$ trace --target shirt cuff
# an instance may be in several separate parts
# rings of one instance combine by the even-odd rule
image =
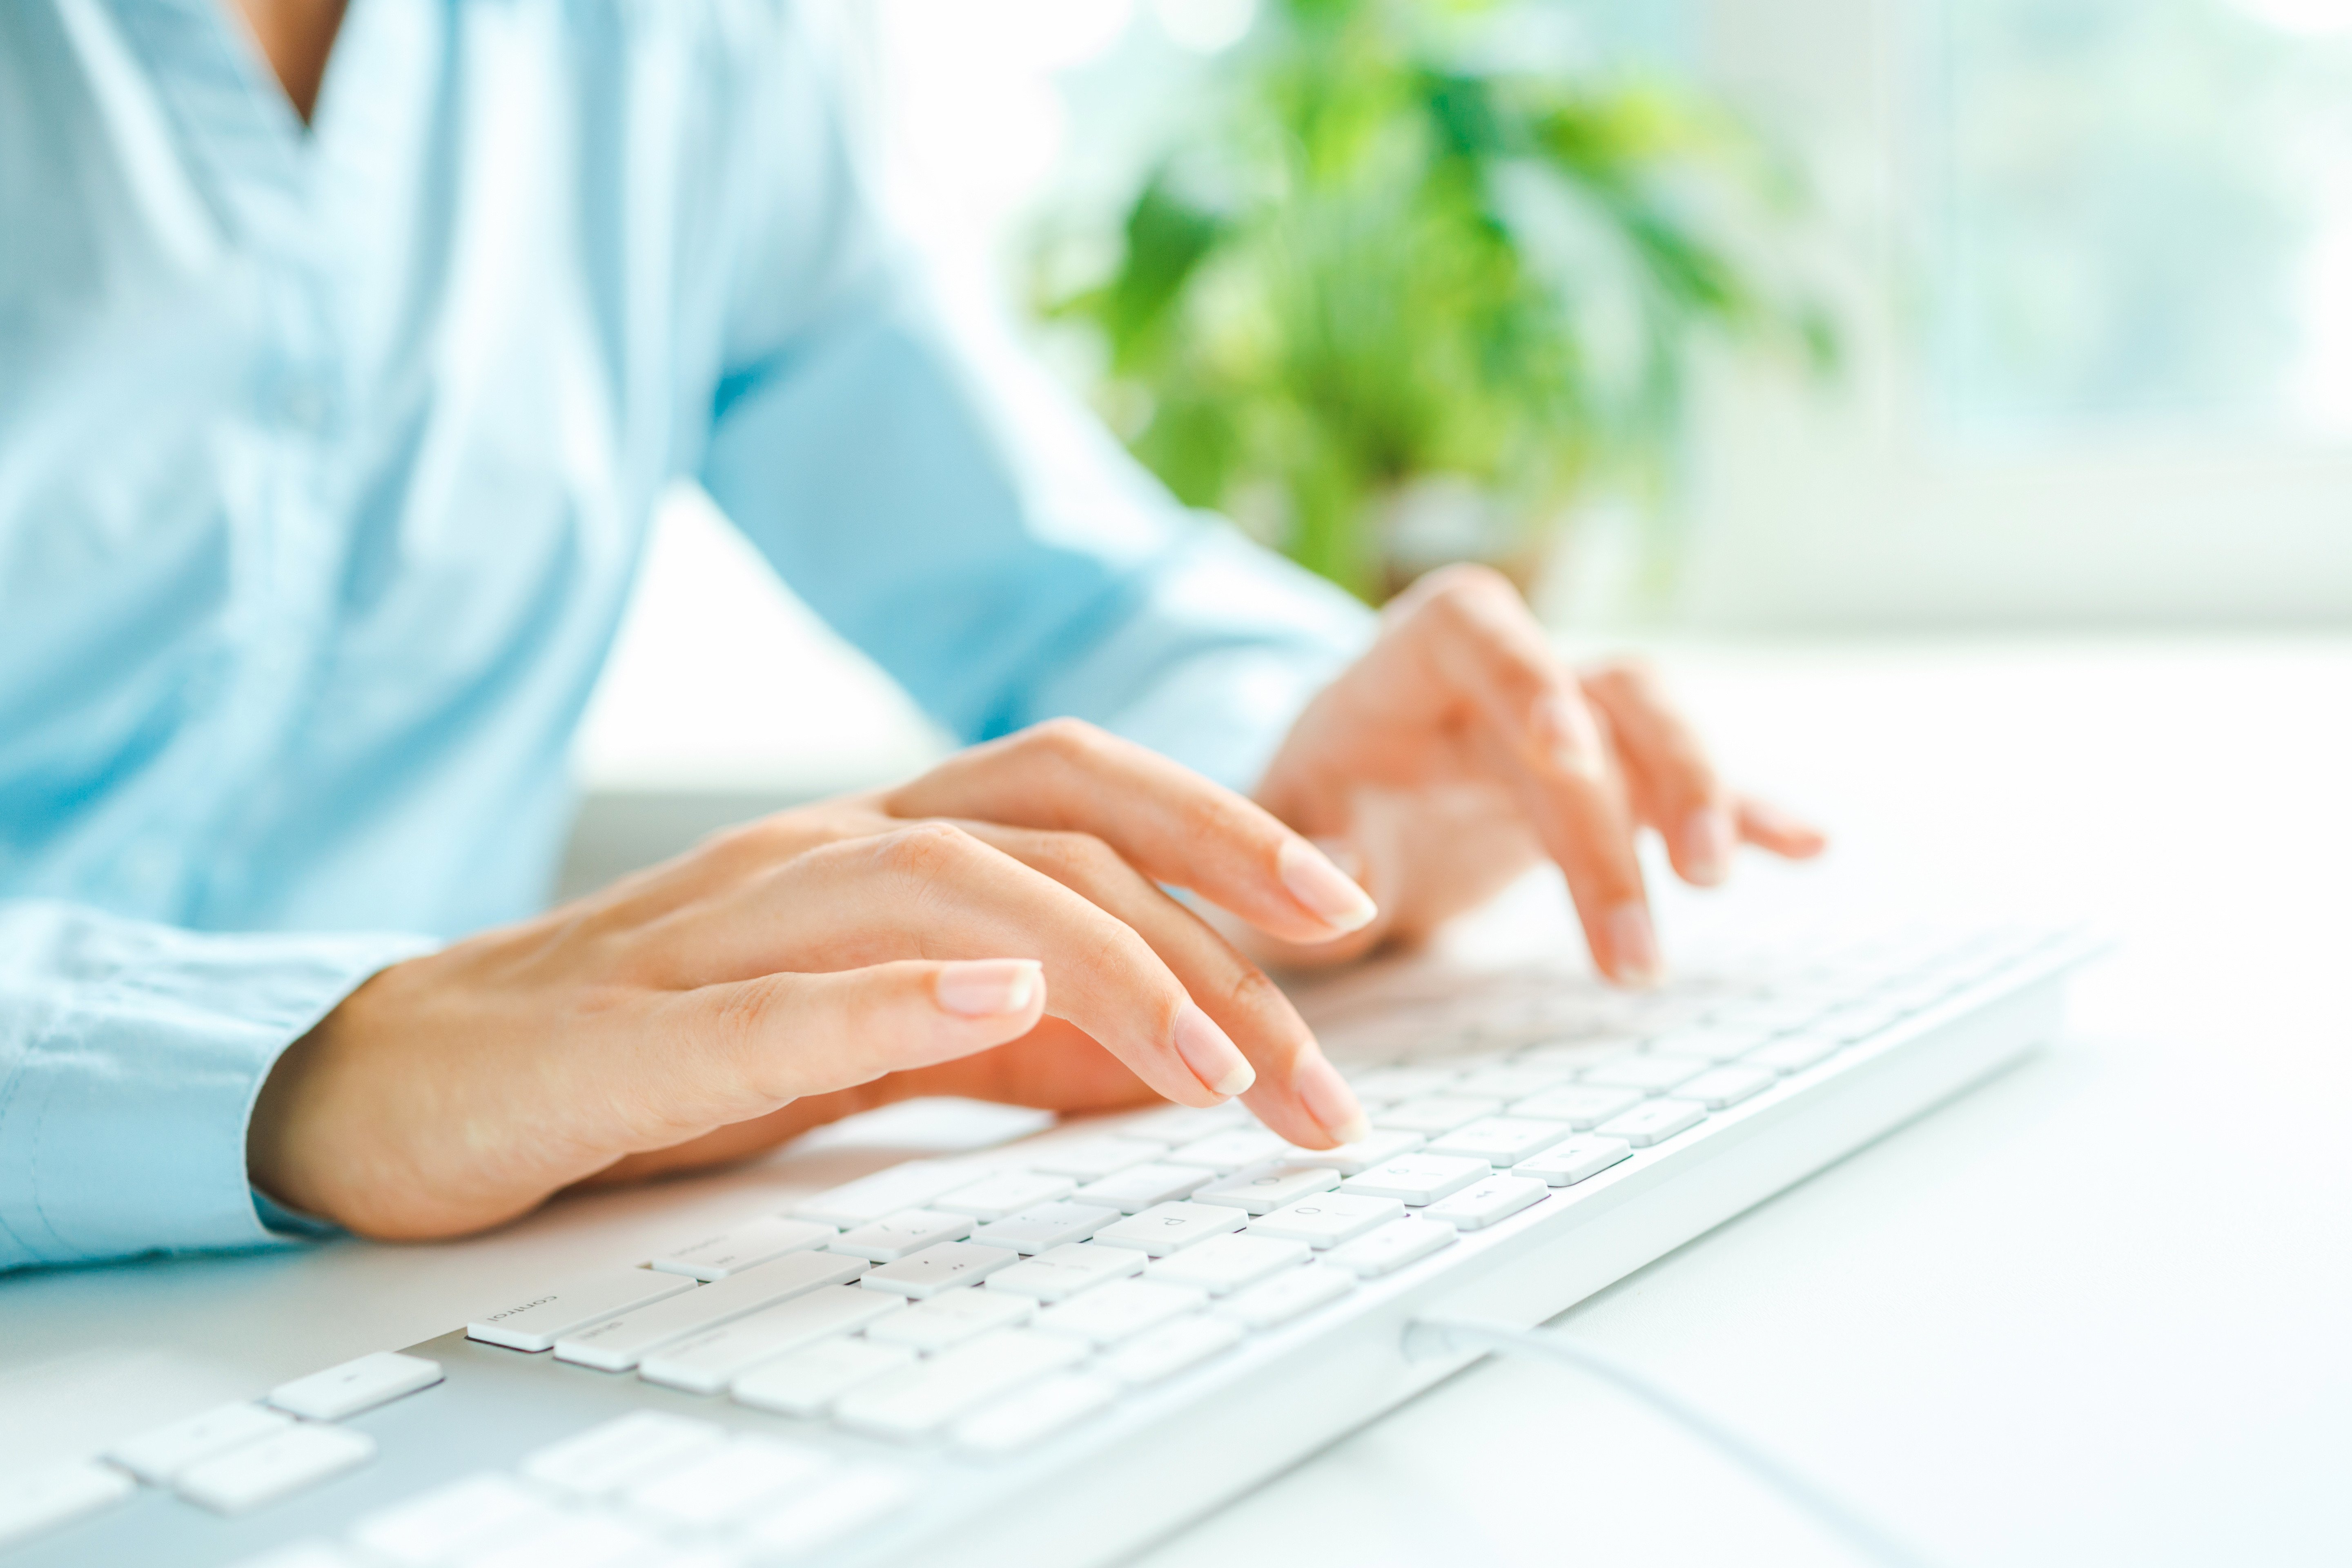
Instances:
[[[320,1233],[320,1224],[264,1200],[248,1183],[246,1131],[261,1086],[282,1052],[375,972],[439,945],[419,935],[205,934],[51,906],[52,920],[8,921],[9,935],[33,939],[0,962],[7,1007],[0,1011],[0,1065],[16,1058],[0,1095],[0,1267],[92,1261],[142,1253],[263,1247]]]
[[[249,1189],[257,1220],[273,1237],[291,1241],[326,1239],[343,1234],[341,1227],[331,1222],[288,1207],[276,1202],[255,1185]]]

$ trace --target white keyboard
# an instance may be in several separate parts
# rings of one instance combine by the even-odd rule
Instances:
[[[1895,940],[1725,967],[1636,996],[1553,969],[1371,977],[1315,1018],[1374,1123],[1370,1138],[1335,1152],[1291,1147],[1234,1107],[1160,1110],[1057,1130],[974,1158],[905,1163],[718,1235],[547,1286],[425,1344],[376,1354],[117,1444],[101,1458],[0,1481],[0,1556],[27,1563],[249,1563],[254,1568],[646,1568],[812,1563],[1100,1563],[1129,1552],[1410,1396],[1466,1361],[1412,1362],[1400,1352],[1406,1326],[1438,1310],[1534,1324],[1978,1080],[2056,1027],[2063,973],[2090,950],[2078,935],[2009,931]]]

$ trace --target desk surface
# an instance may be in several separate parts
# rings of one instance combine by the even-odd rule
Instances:
[[[2352,1062],[2344,883],[2352,868],[2352,644],[1669,650],[1664,659],[1739,773],[1822,815],[1842,835],[1831,861],[1800,875],[1750,874],[1729,907],[1765,921],[1790,905],[1916,909],[1921,902],[2090,912],[2120,939],[2115,957],[2082,979],[2066,1037],[2006,1076],[1626,1279],[1563,1321],[1694,1398],[1944,1562],[1992,1564],[2334,1563],[2352,1560]],[[717,1177],[568,1202],[495,1237],[436,1247],[330,1247],[299,1254],[68,1271],[0,1279],[0,1468],[76,1447],[368,1350],[437,1333],[486,1297],[854,1173],[884,1156],[838,1146]],[[1815,1563],[1840,1560],[1802,1521],[1646,1412],[1560,1370],[1489,1364],[1469,1371],[1149,1553],[1149,1568],[1561,1562]]]

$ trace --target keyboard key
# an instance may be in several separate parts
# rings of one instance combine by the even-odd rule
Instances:
[[[1700,1058],[1643,1053],[1606,1063],[1588,1072],[1581,1081],[1587,1085],[1633,1089],[1648,1094],[1664,1093],[1707,1068],[1710,1064]]]
[[[1499,1112],[1504,1107],[1500,1100],[1444,1094],[1425,1096],[1375,1110],[1371,1114],[1376,1126],[1432,1135],[1446,1132],[1473,1121]]]
[[[727,1429],[716,1423],[655,1411],[636,1411],[602,1423],[526,1456],[520,1468],[526,1478],[587,1499],[603,1496],[659,1469],[683,1462],[727,1439]]]
[[[675,1528],[709,1529],[723,1526],[749,1515],[790,1492],[810,1487],[828,1475],[835,1464],[820,1451],[760,1436],[742,1436],[629,1488],[623,1499],[628,1507]]]
[[[0,1547],[15,1544],[126,1500],[137,1489],[130,1476],[101,1463],[85,1462],[49,1467],[0,1480]]]
[[[1508,1167],[1571,1134],[1569,1125],[1554,1121],[1502,1116],[1481,1119],[1431,1141],[1430,1153],[1481,1159],[1496,1167]]]
[[[1541,1180],[1554,1186],[1579,1183],[1630,1157],[1632,1145],[1617,1139],[1579,1135],[1555,1146],[1513,1168],[1513,1175]]]
[[[1700,1025],[1670,1032],[1654,1039],[1647,1049],[1652,1054],[1698,1058],[1709,1062],[1730,1061],[1768,1042],[1775,1034],[1775,1030]]]
[[[1340,1297],[1355,1287],[1356,1276],[1342,1269],[1313,1264],[1286,1272],[1216,1303],[1215,1311],[1254,1329],[1262,1330],[1279,1325]]]
[[[1205,1168],[1149,1162],[1088,1184],[1076,1191],[1076,1202],[1116,1208],[1124,1214],[1136,1214],[1157,1204],[1181,1198],[1217,1178],[1214,1172]]]
[[[1531,1062],[1510,1062],[1481,1069],[1466,1076],[1452,1087],[1450,1092],[1466,1097],[1493,1099],[1507,1102],[1521,1100],[1567,1083],[1574,1076],[1575,1068],[1555,1063]]]
[[[755,1519],[746,1530],[762,1562],[773,1557],[796,1563],[884,1519],[911,1500],[916,1490],[913,1481],[902,1473],[876,1467],[864,1467],[838,1474],[823,1487]]]
[[[1202,1289],[1135,1279],[1116,1280],[1043,1310],[1034,1325],[1040,1331],[1078,1338],[1096,1345],[1110,1345],[1204,1306],[1208,1297]]]
[[[1405,1206],[1396,1198],[1337,1192],[1297,1203],[1255,1220],[1248,1227],[1248,1235],[1299,1240],[1317,1249],[1336,1247],[1403,1215]]]
[[[1245,1171],[1213,1183],[1192,1194],[1194,1203],[1236,1207],[1253,1215],[1266,1214],[1308,1195],[1336,1188],[1342,1178],[1336,1169],[1308,1162],[1295,1161]]]
[[[1280,1156],[1289,1146],[1285,1139],[1261,1127],[1251,1126],[1229,1130],[1184,1144],[1170,1152],[1164,1158],[1168,1164],[1198,1166],[1215,1173],[1229,1173]]]
[[[975,1244],[1010,1248],[1031,1256],[1085,1239],[1121,1217],[1120,1211],[1112,1207],[1062,1201],[1040,1205],[976,1229],[971,1238]]]
[[[1559,1121],[1577,1131],[1585,1131],[1638,1104],[1643,1097],[1641,1090],[1580,1086],[1562,1087],[1513,1104],[1507,1113],[1517,1118]]]
[[[1238,1323],[1220,1317],[1196,1316],[1178,1319],[1104,1352],[1096,1363],[1098,1370],[1131,1387],[1158,1382],[1192,1366],[1241,1342],[1246,1331]]]
[[[1557,1067],[1579,1072],[1637,1052],[1642,1043],[1636,1037],[1613,1035],[1601,1037],[1545,1042],[1532,1045],[1511,1058],[1517,1064]]]
[[[793,1214],[848,1227],[861,1226],[908,1209],[920,1207],[939,1196],[969,1184],[982,1174],[967,1163],[945,1162],[908,1162],[824,1192],[793,1205]]]
[[[280,1385],[268,1394],[268,1403],[293,1415],[319,1421],[336,1421],[443,1381],[444,1373],[436,1362],[393,1352],[378,1352]]]
[[[1160,1142],[1174,1147],[1230,1128],[1249,1125],[1251,1119],[1247,1110],[1239,1101],[1230,1100],[1217,1106],[1202,1108],[1171,1105],[1132,1117],[1119,1125],[1119,1134]]]
[[[1663,995],[1627,998],[1626,1009],[1617,1023],[1622,1032],[1650,1038],[1695,1024],[1718,1001],[1696,994],[1674,996]],[[1687,976],[1683,984],[1686,989],[1696,987],[1696,980]]]
[[[876,1324],[867,1331],[867,1338],[877,1342],[905,1345],[925,1353],[934,1353],[995,1330],[1021,1325],[1034,1317],[1037,1306],[1033,1299],[996,1291],[954,1290],[910,1308]]]
[[[1427,1257],[1452,1243],[1458,1234],[1452,1226],[1410,1216],[1389,1223],[1331,1251],[1326,1258],[1329,1264],[1363,1279],[1387,1274]]]
[[[1390,1067],[1348,1077],[1360,1102],[1369,1108],[1396,1103],[1433,1094],[1454,1081],[1460,1075],[1457,1068],[1429,1067]]]
[[[1423,1135],[1404,1130],[1374,1130],[1367,1138],[1325,1150],[1310,1150],[1296,1145],[1287,1150],[1286,1158],[1336,1170],[1344,1178],[1421,1147],[1425,1142]]]
[[[1018,1262],[1021,1255],[1012,1249],[952,1242],[932,1247],[895,1262],[885,1264],[869,1270],[860,1282],[864,1289],[919,1300],[976,1283],[993,1272]]]
[[[672,1250],[650,1260],[651,1269],[709,1282],[798,1250],[828,1245],[838,1233],[833,1226],[819,1221],[765,1215],[723,1233]]]
[[[1080,1339],[1015,1328],[996,1332],[881,1378],[842,1397],[835,1417],[849,1429],[885,1438],[911,1441],[929,1436],[969,1411],[1019,1386],[1071,1365],[1087,1355],[1087,1344]]]
[[[1517,1019],[1524,1027],[1547,1029],[1553,1037],[1570,1038],[1607,1032],[1614,994],[1600,994],[1571,989],[1564,979],[1552,982],[1549,988],[1527,998],[1521,1005]]]
[[[1753,998],[1722,1005],[1707,1013],[1705,1022],[1706,1026],[1777,1034],[1800,1029],[1825,1012],[1826,1005],[1819,996],[1801,996]]]
[[[1237,1230],[1247,1221],[1246,1211],[1216,1205],[1181,1202],[1160,1205],[1108,1226],[1088,1246],[1134,1248],[1155,1257],[1164,1256],[1212,1236]]]
[[[1776,1079],[1776,1074],[1767,1067],[1733,1065],[1717,1067],[1676,1087],[1675,1098],[1695,1101],[1710,1110],[1719,1110],[1739,1103],[1769,1087]]]
[[[916,1352],[908,1347],[856,1339],[839,1339],[822,1342],[756,1368],[738,1378],[730,1387],[731,1397],[741,1404],[782,1414],[814,1416],[850,1391],[878,1377],[905,1368],[916,1360]]]
[[[576,1278],[519,1303],[484,1315],[466,1326],[469,1339],[527,1352],[549,1351],[559,1337],[603,1319],[695,1289],[692,1279],[631,1268]]]
[[[555,1518],[516,1540],[467,1558],[464,1568],[667,1568],[678,1559],[660,1552],[660,1543],[655,1536],[618,1520],[594,1515],[571,1515]]]
[[[1147,1260],[1144,1255],[1132,1249],[1090,1242],[1056,1247],[993,1275],[986,1288],[1042,1301],[1057,1301],[1110,1280],[1141,1273]]]
[[[1214,1295],[1225,1295],[1307,1259],[1311,1250],[1306,1242],[1254,1235],[1230,1235],[1213,1237],[1194,1247],[1153,1263],[1146,1271],[1145,1279],[1169,1284],[1198,1288]]]
[[[718,1394],[740,1374],[759,1364],[831,1336],[881,1323],[905,1311],[901,1299],[848,1285],[829,1285],[750,1314],[715,1329],[686,1338],[645,1355],[638,1369],[641,1379],[701,1394]]]
[[[887,1263],[942,1242],[960,1240],[970,1235],[977,1223],[971,1215],[928,1209],[909,1209],[846,1231],[827,1245],[832,1252]]]
[[[241,1403],[220,1406],[145,1432],[116,1445],[105,1456],[142,1480],[157,1485],[166,1485],[191,1465],[290,1426],[291,1416],[259,1405]]]
[[[983,1221],[997,1221],[1038,1205],[1067,1197],[1078,1184],[1074,1178],[1057,1173],[1024,1171],[1003,1171],[936,1199],[929,1206],[943,1212],[968,1215]]]
[[[953,1444],[970,1452],[991,1456],[1012,1452],[1045,1439],[1112,1403],[1119,1391],[1118,1384],[1098,1375],[1075,1373],[1055,1375],[964,1417],[950,1434]]]
[[[289,1429],[188,1468],[173,1483],[181,1496],[217,1513],[231,1514],[246,1511],[356,1468],[373,1458],[377,1446],[370,1436],[343,1426],[299,1423]]]
[[[1768,1068],[1778,1074],[1791,1074],[1804,1070],[1832,1056],[1843,1048],[1843,1042],[1827,1035],[1807,1033],[1780,1037],[1749,1053],[1740,1060],[1745,1064]]]
[[[1154,1141],[1110,1135],[1035,1145],[1029,1156],[1029,1163],[1037,1170],[1071,1176],[1085,1181],[1097,1180],[1145,1163],[1163,1161],[1167,1147]]]
[[[1340,1184],[1342,1192],[1398,1199],[1406,1204],[1417,1205],[1432,1203],[1491,1173],[1491,1166],[1484,1160],[1416,1153],[1388,1161]]]
[[[862,1261],[824,1252],[795,1252],[688,1292],[593,1324],[563,1337],[555,1344],[556,1358],[605,1371],[624,1371],[635,1368],[646,1352],[809,1290],[846,1283],[867,1268]]]
[[[1814,1021],[1805,1032],[1823,1036],[1843,1045],[1858,1042],[1893,1026],[1906,1015],[1903,1009],[1886,1007],[1872,1003],[1838,1009]]]
[[[394,1506],[364,1516],[351,1528],[350,1541],[371,1555],[407,1568],[423,1568],[498,1544],[502,1537],[520,1535],[552,1521],[555,1510],[538,1494],[505,1475],[485,1472],[440,1486]]]
[[[1465,1231],[1484,1228],[1521,1211],[1549,1195],[1545,1181],[1513,1175],[1499,1175],[1484,1179],[1426,1208],[1424,1217]]]
[[[1705,1118],[1705,1109],[1695,1103],[1678,1100],[1648,1100],[1595,1130],[1600,1136],[1622,1140],[1638,1148],[1653,1145],[1689,1129]]]

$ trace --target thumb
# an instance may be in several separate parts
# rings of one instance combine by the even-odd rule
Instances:
[[[959,1058],[1019,1038],[1036,1026],[1045,1011],[1045,985],[1040,963],[1028,958],[946,962],[904,961],[825,973],[781,973],[699,988],[680,1000],[700,1016],[692,1021],[740,1068],[742,1089],[769,1102],[846,1089],[897,1071]]]

